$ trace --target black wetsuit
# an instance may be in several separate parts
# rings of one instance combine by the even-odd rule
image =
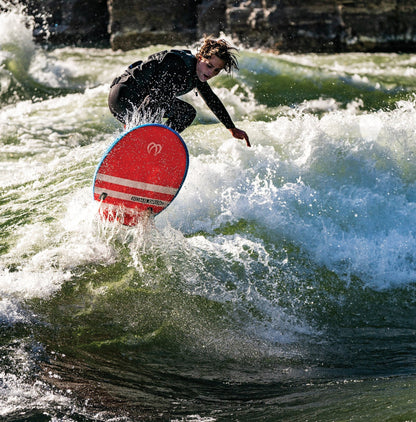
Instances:
[[[147,60],[135,62],[119,77],[115,79],[111,85],[108,101],[110,110],[119,121],[125,124],[129,117],[135,110],[148,111],[152,114],[163,110],[163,117],[167,118],[167,125],[180,132],[190,125],[196,116],[196,110],[189,104],[177,98],[193,89],[197,89],[203,99],[219,120],[228,128],[235,128],[234,124],[223,104],[210,87],[207,82],[201,82],[198,78],[196,72],[197,59],[187,50],[169,50],[150,55]]]

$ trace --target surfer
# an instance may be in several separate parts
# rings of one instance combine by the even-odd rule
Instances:
[[[188,50],[166,50],[153,54],[143,61],[138,61],[130,65],[122,75],[114,79],[111,85],[108,101],[110,110],[117,119],[124,124],[132,117],[134,113],[156,115],[162,112],[163,117],[167,118],[166,124],[177,132],[181,132],[191,124],[196,116],[196,110],[192,105],[178,98],[194,89],[196,94],[200,94],[208,106],[235,138],[245,140],[247,146],[251,146],[247,133],[235,126],[229,114],[221,101],[206,81],[216,76],[224,69],[228,74],[234,69],[238,70],[238,63],[234,53],[235,48],[230,46],[225,40],[217,40],[206,38],[198,53],[194,55]]]

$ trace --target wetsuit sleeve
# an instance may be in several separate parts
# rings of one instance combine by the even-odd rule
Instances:
[[[221,101],[218,97],[212,90],[208,83],[204,82],[197,83],[197,88],[202,97],[208,106],[219,120],[228,129],[234,128],[235,126],[229,114]]]

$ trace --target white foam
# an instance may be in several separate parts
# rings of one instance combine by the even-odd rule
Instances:
[[[0,371],[1,386],[0,393],[0,416],[5,417],[16,414],[20,411],[25,412],[29,410],[39,409],[45,412],[45,409],[57,407],[62,409],[75,407],[71,402],[69,390],[66,397],[63,393],[55,392],[45,382],[32,380],[31,375],[33,371],[32,364],[32,357],[28,351],[22,346],[17,346],[16,348],[10,349],[8,359],[13,361],[14,365],[13,372],[8,372],[4,370]],[[15,375],[20,372],[23,375]]]
[[[18,304],[6,297],[2,297],[0,300],[0,326],[4,327],[13,325],[16,323],[24,323],[29,321],[26,314],[21,308]],[[3,294],[0,290],[0,295]]]
[[[21,270],[11,272],[7,270],[3,270],[0,274],[0,294],[13,295],[19,294],[18,295],[23,298],[40,297],[47,297],[58,290],[64,281],[70,279],[71,274],[68,272],[50,269],[40,268],[38,270],[30,268],[22,268]]]
[[[6,11],[0,12],[0,57],[1,61],[8,60],[13,71],[19,74],[25,74],[33,56],[35,48],[32,38],[33,19],[24,14],[24,6],[20,5],[12,6],[2,1],[0,3],[0,7],[4,7]]]
[[[17,295],[24,298],[35,297],[46,297],[57,291],[63,283],[71,279],[73,269],[89,264],[102,263],[110,264],[116,259],[117,254],[112,246],[106,239],[101,237],[96,225],[97,215],[97,204],[92,199],[91,188],[86,188],[72,193],[69,200],[62,203],[64,213],[54,224],[48,223],[36,222],[17,229],[15,233],[16,243],[3,258],[3,263],[9,267],[13,267],[13,271],[5,268],[0,273],[0,294]]]
[[[416,275],[415,252],[415,237],[409,227],[415,226],[415,179],[416,173],[414,136],[416,116],[414,101],[401,101],[395,110],[363,113],[356,109],[330,111],[321,118],[303,114],[300,109],[290,117],[280,117],[272,122],[243,123],[242,127],[251,135],[253,147],[249,149],[234,139],[223,135],[222,126],[203,127],[205,137],[195,128],[188,133],[187,139],[190,145],[191,161],[188,177],[182,190],[175,201],[157,221],[160,226],[166,221],[186,232],[201,230],[210,232],[226,223],[245,219],[265,227],[271,235],[282,236],[300,245],[319,265],[325,265],[347,280],[354,274],[374,288],[382,288],[392,285],[401,285],[412,282]]]

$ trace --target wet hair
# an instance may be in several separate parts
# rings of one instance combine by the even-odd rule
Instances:
[[[226,41],[222,39],[216,40],[209,38],[205,38],[204,42],[202,46],[196,56],[198,59],[203,58],[209,59],[213,54],[225,62],[224,70],[229,74],[233,69],[238,70],[238,62],[235,54],[232,50],[238,51],[235,47],[233,47]]]

